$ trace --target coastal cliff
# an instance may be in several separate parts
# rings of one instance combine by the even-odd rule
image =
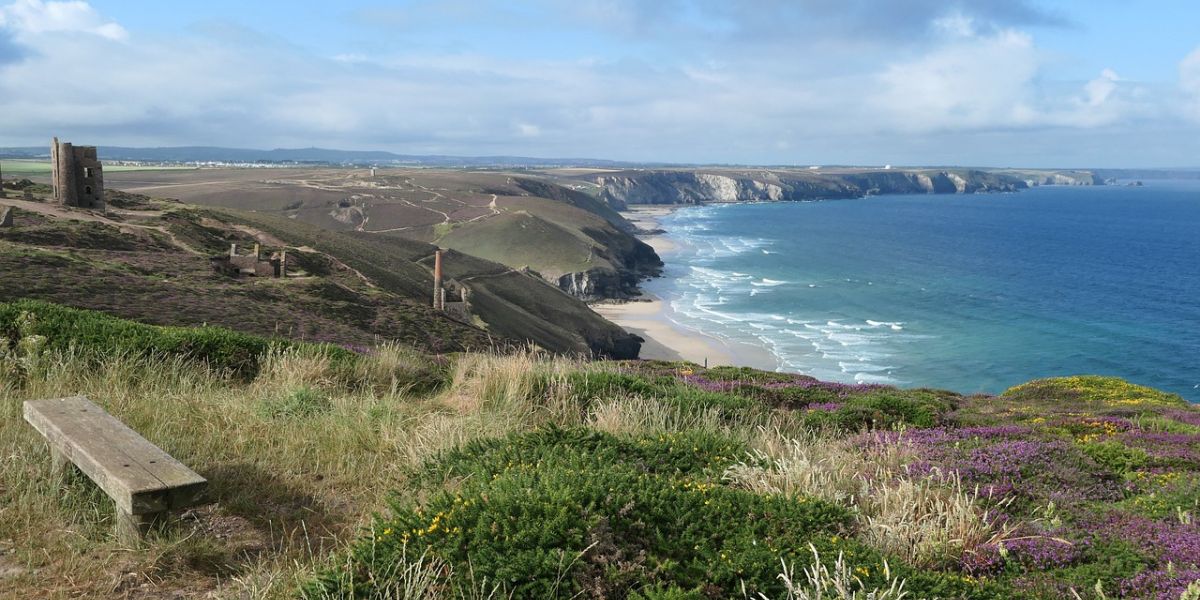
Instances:
[[[998,171],[973,169],[925,170],[859,170],[826,171],[814,170],[657,170],[613,172],[593,175],[590,181],[600,187],[600,197],[619,210],[631,204],[695,204],[711,202],[768,202],[850,198],[882,194],[959,194],[1015,191],[1041,185],[1097,185],[1103,182],[1087,171]]]

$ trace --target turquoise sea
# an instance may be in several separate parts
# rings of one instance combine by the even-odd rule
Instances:
[[[810,374],[822,379],[939,387],[962,392],[999,392],[1012,385],[1040,377],[1076,374],[1116,375],[1200,401],[1200,181],[1150,181],[1143,187],[1041,187],[1013,194],[876,196],[866,199],[791,203],[707,205],[683,208],[660,220],[678,249],[666,254],[666,277],[646,283],[647,290],[667,301],[678,324],[726,340],[755,344],[772,352],[781,370]]]

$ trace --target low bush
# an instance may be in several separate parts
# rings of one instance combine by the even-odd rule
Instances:
[[[368,597],[387,582],[371,581],[366,574],[382,572],[403,553],[426,552],[458,570],[500,582],[517,598],[570,597],[581,592],[594,597],[621,597],[636,589],[645,589],[651,598],[726,597],[748,590],[779,595],[783,591],[778,576],[780,558],[794,559],[811,543],[827,551],[848,548],[867,560],[880,561],[870,550],[844,538],[851,513],[820,500],[756,494],[719,485],[715,479],[742,449],[739,444],[716,434],[699,433],[623,438],[584,429],[550,429],[500,440],[473,443],[427,464],[421,482],[462,482],[454,491],[435,492],[424,505],[396,504],[391,515],[379,519],[372,529],[372,537],[356,545],[350,567],[330,572],[307,590],[310,596]]]
[[[303,347],[309,351],[326,354],[333,360],[348,363],[354,360],[354,353],[332,346],[303,344],[248,335],[217,327],[194,328],[153,326],[114,317],[99,312],[77,309],[40,301],[21,300],[0,305],[0,337],[13,344],[22,339],[33,336],[44,338],[46,351],[74,351],[96,357],[119,355],[170,357],[179,356],[204,363],[214,370],[230,372],[238,377],[251,378],[257,373],[261,360],[272,346]]]
[[[952,408],[951,403],[939,393],[925,390],[880,390],[846,398],[834,410],[810,411],[805,416],[806,424],[814,428],[833,428],[850,431],[865,429],[890,429],[901,425],[922,428],[934,427],[940,423],[943,415]]]
[[[1129,447],[1119,441],[1105,441],[1084,443],[1079,446],[1081,450],[1100,465],[1116,474],[1125,475],[1146,465],[1149,460],[1148,454],[1142,449]]]
[[[639,396],[645,398],[655,398],[666,404],[690,413],[700,413],[714,408],[732,415],[737,412],[737,418],[744,419],[755,411],[767,409],[761,400],[733,391],[713,391],[685,384],[672,377],[663,376],[653,377],[599,371],[568,374],[567,380],[572,396],[581,406],[586,407],[596,400],[617,397]]]
[[[1092,408],[1118,408],[1185,407],[1189,404],[1178,395],[1131,383],[1116,377],[1092,376],[1073,376],[1035,380],[1006,390],[1003,397],[1024,402],[1072,402]]]
[[[719,366],[704,370],[704,376],[708,379],[716,381],[736,381],[750,383],[789,383],[801,379],[812,381],[817,381],[812,378],[785,373],[780,373],[758,370],[747,367]]]

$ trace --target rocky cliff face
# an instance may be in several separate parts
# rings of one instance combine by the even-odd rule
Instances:
[[[1038,185],[1091,185],[1096,181],[1088,172],[1003,172],[979,170],[886,170],[831,173],[762,170],[756,171],[659,170],[612,173],[594,176],[593,182],[601,186],[601,198],[619,210],[631,204],[694,204],[708,202],[754,202],[848,198],[870,195],[898,193],[956,194],[1015,191]]]
[[[585,271],[564,274],[557,279],[558,286],[562,291],[585,301],[632,298],[641,294],[639,283],[644,279],[660,275],[663,267],[662,260],[649,245],[631,236],[615,236],[606,231],[589,229],[584,232],[604,245],[603,258],[614,265],[618,265],[618,269],[596,268]]]

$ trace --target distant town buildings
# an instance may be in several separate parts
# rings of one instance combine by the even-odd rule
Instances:
[[[65,206],[101,210],[105,209],[102,166],[94,146],[74,146],[68,142],[60,142],[56,136],[51,145],[53,199]]]

